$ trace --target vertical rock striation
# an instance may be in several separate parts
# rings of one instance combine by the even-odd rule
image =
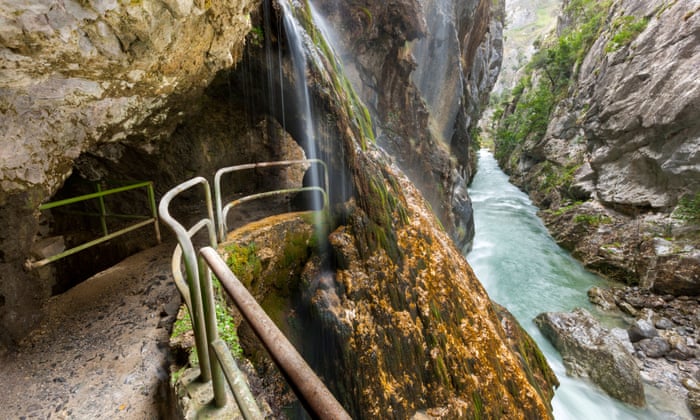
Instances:
[[[552,210],[544,215],[556,238],[593,269],[615,279],[676,295],[700,293],[700,280],[697,224],[690,215],[679,217],[700,195],[700,72],[700,18],[696,1],[661,2],[657,1],[619,0],[603,3],[587,15],[574,7],[582,2],[566,2],[558,33],[560,38],[543,42],[541,51],[531,65],[535,70],[521,86],[517,97],[506,109],[499,134],[525,133],[507,147],[501,138],[501,150],[509,147],[515,151],[502,157],[501,162],[512,175],[514,180],[526,189],[540,206]],[[539,87],[553,79],[566,83],[565,89],[554,94],[540,128],[526,131],[504,121],[516,119],[518,103],[528,104],[531,110],[546,102],[545,95],[537,94]],[[566,68],[556,69],[557,59],[564,54],[563,45],[575,50],[574,37],[580,34],[586,47]],[[674,243],[673,252],[658,244],[669,239]]]
[[[419,187],[455,241],[462,247],[469,247],[473,236],[472,211],[466,188],[473,171],[473,131],[489,92],[497,77],[501,62],[504,1],[489,1],[414,0],[383,3],[361,1],[329,2],[319,8],[339,32],[345,66],[360,95],[372,112],[378,132],[378,141],[396,160],[399,165]]]

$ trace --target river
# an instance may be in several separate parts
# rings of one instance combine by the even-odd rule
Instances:
[[[594,285],[606,285],[606,281],[588,272],[564,250],[557,245],[536,213],[537,209],[531,202],[527,195],[509,182],[507,175],[502,172],[492,154],[485,149],[479,152],[479,167],[470,189],[474,210],[476,234],[472,251],[466,257],[492,299],[508,308],[538,344],[561,382],[553,401],[555,419],[665,419],[677,417],[671,413],[655,408],[647,392],[650,407],[642,410],[630,407],[611,398],[585,381],[567,376],[560,355],[539,331],[532,320],[540,312],[569,311],[577,307],[583,307],[595,312],[587,298],[587,290]]]

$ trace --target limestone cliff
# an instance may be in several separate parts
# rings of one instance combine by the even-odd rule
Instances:
[[[469,247],[473,236],[472,207],[465,188],[473,173],[473,134],[483,106],[496,79],[501,65],[504,1],[407,0],[391,2],[371,2],[363,0],[354,0],[344,2],[325,2],[319,8],[340,35],[341,53],[346,70],[361,97],[372,113],[377,131],[378,143],[394,157],[397,163],[420,189],[454,240],[462,247]]]
[[[540,206],[549,210],[542,214],[558,241],[584,261],[588,267],[615,279],[652,288],[660,293],[697,295],[700,291],[700,252],[698,248],[697,203],[700,192],[700,19],[697,2],[680,0],[675,2],[624,0],[597,2],[572,0],[565,3],[556,36],[543,41],[525,76],[513,91],[513,99],[503,110],[497,133],[497,153],[501,163]]]

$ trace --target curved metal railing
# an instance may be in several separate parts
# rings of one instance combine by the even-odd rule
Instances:
[[[217,171],[214,178],[214,189],[218,226],[219,241],[223,241],[227,232],[227,226],[228,212],[233,208],[241,204],[262,198],[291,193],[309,191],[317,191],[321,193],[323,198],[323,208],[327,211],[329,202],[327,190],[329,186],[327,165],[321,159],[304,159],[300,160],[293,160],[244,164],[222,168]],[[245,197],[228,202],[226,205],[222,205],[223,196],[222,187],[222,176],[228,174],[239,171],[267,167],[301,165],[299,164],[319,165],[323,168],[324,176],[324,185],[292,188],[268,191],[249,195]]]
[[[324,198],[324,210],[328,209],[328,192],[320,187],[304,187],[259,193],[228,203],[225,211],[221,201],[221,176],[226,173],[259,167],[311,163],[318,163],[324,166],[326,189],[329,183],[325,163],[316,159],[292,161],[270,162],[258,164],[240,165],[219,170],[215,175],[216,209],[213,208],[210,186],[204,177],[196,177],[182,183],[167,192],[160,201],[158,210],[162,221],[174,231],[178,241],[171,260],[174,280],[186,304],[192,320],[196,346],[200,362],[200,381],[212,383],[216,407],[223,407],[228,403],[224,380],[228,383],[245,419],[263,419],[262,415],[250,391],[227,346],[219,337],[216,322],[215,304],[211,270],[214,272],[244,318],[248,321],[256,335],[276,363],[284,373],[302,404],[318,418],[351,419],[347,413],[251,295],[240,282],[215,250],[217,244],[216,225],[219,230],[219,238],[223,240],[226,234],[225,219],[229,209],[239,203],[274,194],[303,191],[321,191]],[[207,216],[186,228],[170,215],[169,208],[171,202],[178,194],[201,185],[204,191]],[[192,238],[205,229],[210,246],[201,249],[199,254],[195,253]],[[185,275],[182,271],[184,257]]]

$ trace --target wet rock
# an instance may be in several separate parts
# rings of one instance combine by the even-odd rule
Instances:
[[[614,294],[610,289],[595,286],[587,291],[589,301],[594,304],[597,305],[606,310],[616,309],[617,307]]]
[[[653,286],[653,290],[657,293],[662,294],[666,293],[678,296],[681,295],[700,295],[700,251],[694,250],[695,252],[658,257],[657,261],[658,269],[655,275]]]
[[[659,358],[665,356],[670,350],[670,346],[668,342],[661,337],[655,337],[651,338],[646,338],[641,340],[636,343],[636,348],[643,353],[646,357],[655,358]]]
[[[612,328],[610,331],[612,335],[616,337],[620,342],[629,354],[633,355],[635,351],[633,344],[630,340],[627,330],[620,328]]]
[[[674,323],[667,318],[663,317],[661,317],[654,324],[657,329],[664,330],[671,329],[674,325]]]
[[[624,302],[618,302],[618,306],[623,312],[635,317],[637,316],[638,312],[633,306],[628,303],[623,301]]]
[[[542,313],[535,318],[535,322],[542,332],[562,354],[568,374],[589,377],[606,392],[613,397],[630,404],[642,406],[646,403],[641,379],[635,359],[629,354],[622,343],[608,330],[595,320],[589,312],[580,308],[570,313]]]
[[[670,359],[677,360],[686,360],[692,357],[694,357],[695,353],[687,344],[687,341],[685,337],[676,334],[672,334],[667,340],[670,347],[670,349],[666,357]]]
[[[688,408],[692,414],[696,419],[700,417],[700,391],[689,391],[687,398],[687,404]]]
[[[646,320],[642,319],[638,319],[627,329],[630,341],[633,343],[640,341],[640,340],[655,337],[659,334],[658,333],[653,324]]]

